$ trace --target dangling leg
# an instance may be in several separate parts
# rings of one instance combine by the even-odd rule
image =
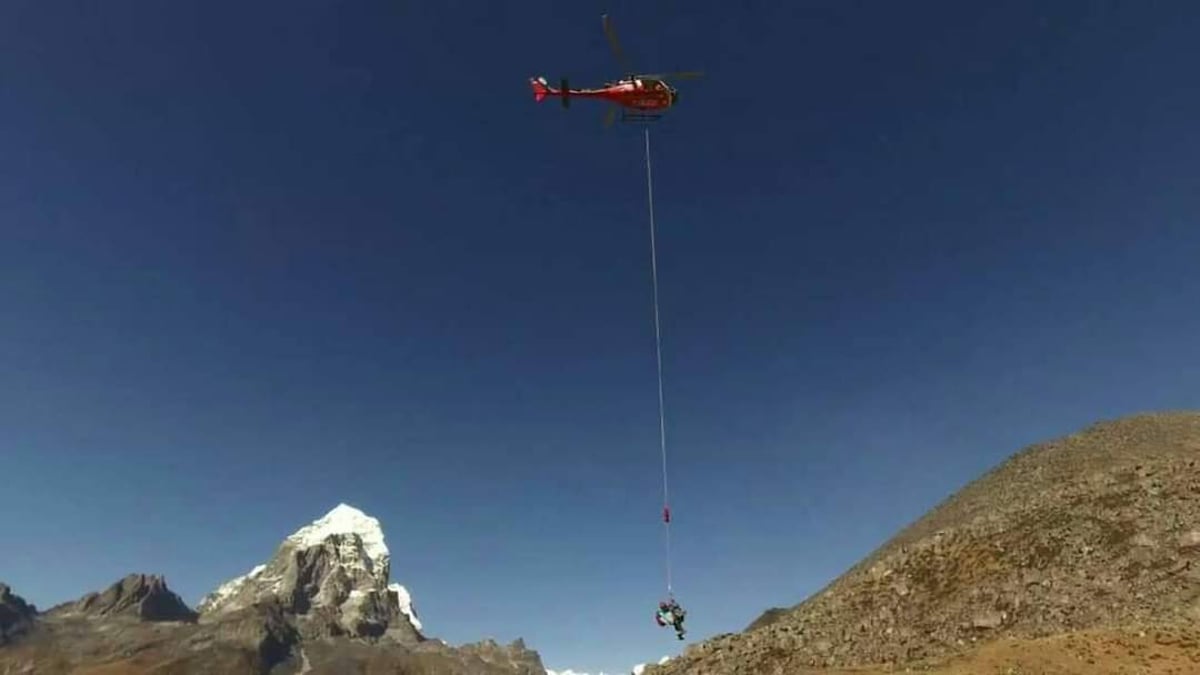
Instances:
[[[679,640],[684,640],[686,632],[683,626],[686,613],[677,603],[673,601],[672,614],[673,619],[672,624],[676,631]]]

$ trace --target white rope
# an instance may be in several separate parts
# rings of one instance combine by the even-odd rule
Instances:
[[[661,336],[659,313],[655,228],[650,150],[649,128],[645,128],[645,155],[646,161],[652,273],[652,281],[658,388],[659,428],[660,434],[660,447],[662,458],[663,495],[666,581],[668,596],[672,594],[671,548],[668,481],[663,386]]]

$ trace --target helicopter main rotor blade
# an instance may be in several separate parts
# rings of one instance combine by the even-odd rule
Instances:
[[[639,77],[648,79],[671,80],[683,80],[698,79],[704,77],[703,71],[686,71],[684,72],[649,74],[639,75]]]
[[[607,14],[603,14],[602,17],[603,28],[607,39],[614,54],[624,74],[628,74],[632,71],[617,38],[612,24]]]

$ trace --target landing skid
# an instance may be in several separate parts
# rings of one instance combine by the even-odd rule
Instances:
[[[621,118],[622,123],[651,123],[657,121],[662,118],[662,114],[652,113],[635,113],[623,112]]]
[[[627,124],[648,124],[657,121],[662,118],[662,113],[644,112],[636,111],[620,110],[620,122]],[[604,119],[603,124],[605,128],[610,128],[617,119],[618,107],[613,105],[608,111]]]

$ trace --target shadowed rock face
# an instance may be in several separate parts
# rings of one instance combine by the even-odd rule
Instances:
[[[1200,582],[1200,413],[1174,413],[1138,416],[1097,425],[1067,437],[1026,449],[952,496],[817,594],[792,608],[769,610],[743,634],[721,636],[690,648],[684,656],[646,674],[762,672],[792,672],[807,668],[906,663],[951,655],[971,646],[1001,638],[1029,639],[1083,630],[1150,624],[1195,625],[1200,619],[1200,606],[1195,589]]]
[[[27,603],[20,597],[12,593],[10,587],[0,582],[0,645],[4,645],[10,640],[25,632],[32,626],[36,613],[35,607]]]
[[[100,617],[124,615],[147,621],[193,621],[198,617],[178,595],[169,590],[164,578],[158,575],[130,574],[100,593],[89,593],[76,602],[56,607],[50,611],[54,614]]]

